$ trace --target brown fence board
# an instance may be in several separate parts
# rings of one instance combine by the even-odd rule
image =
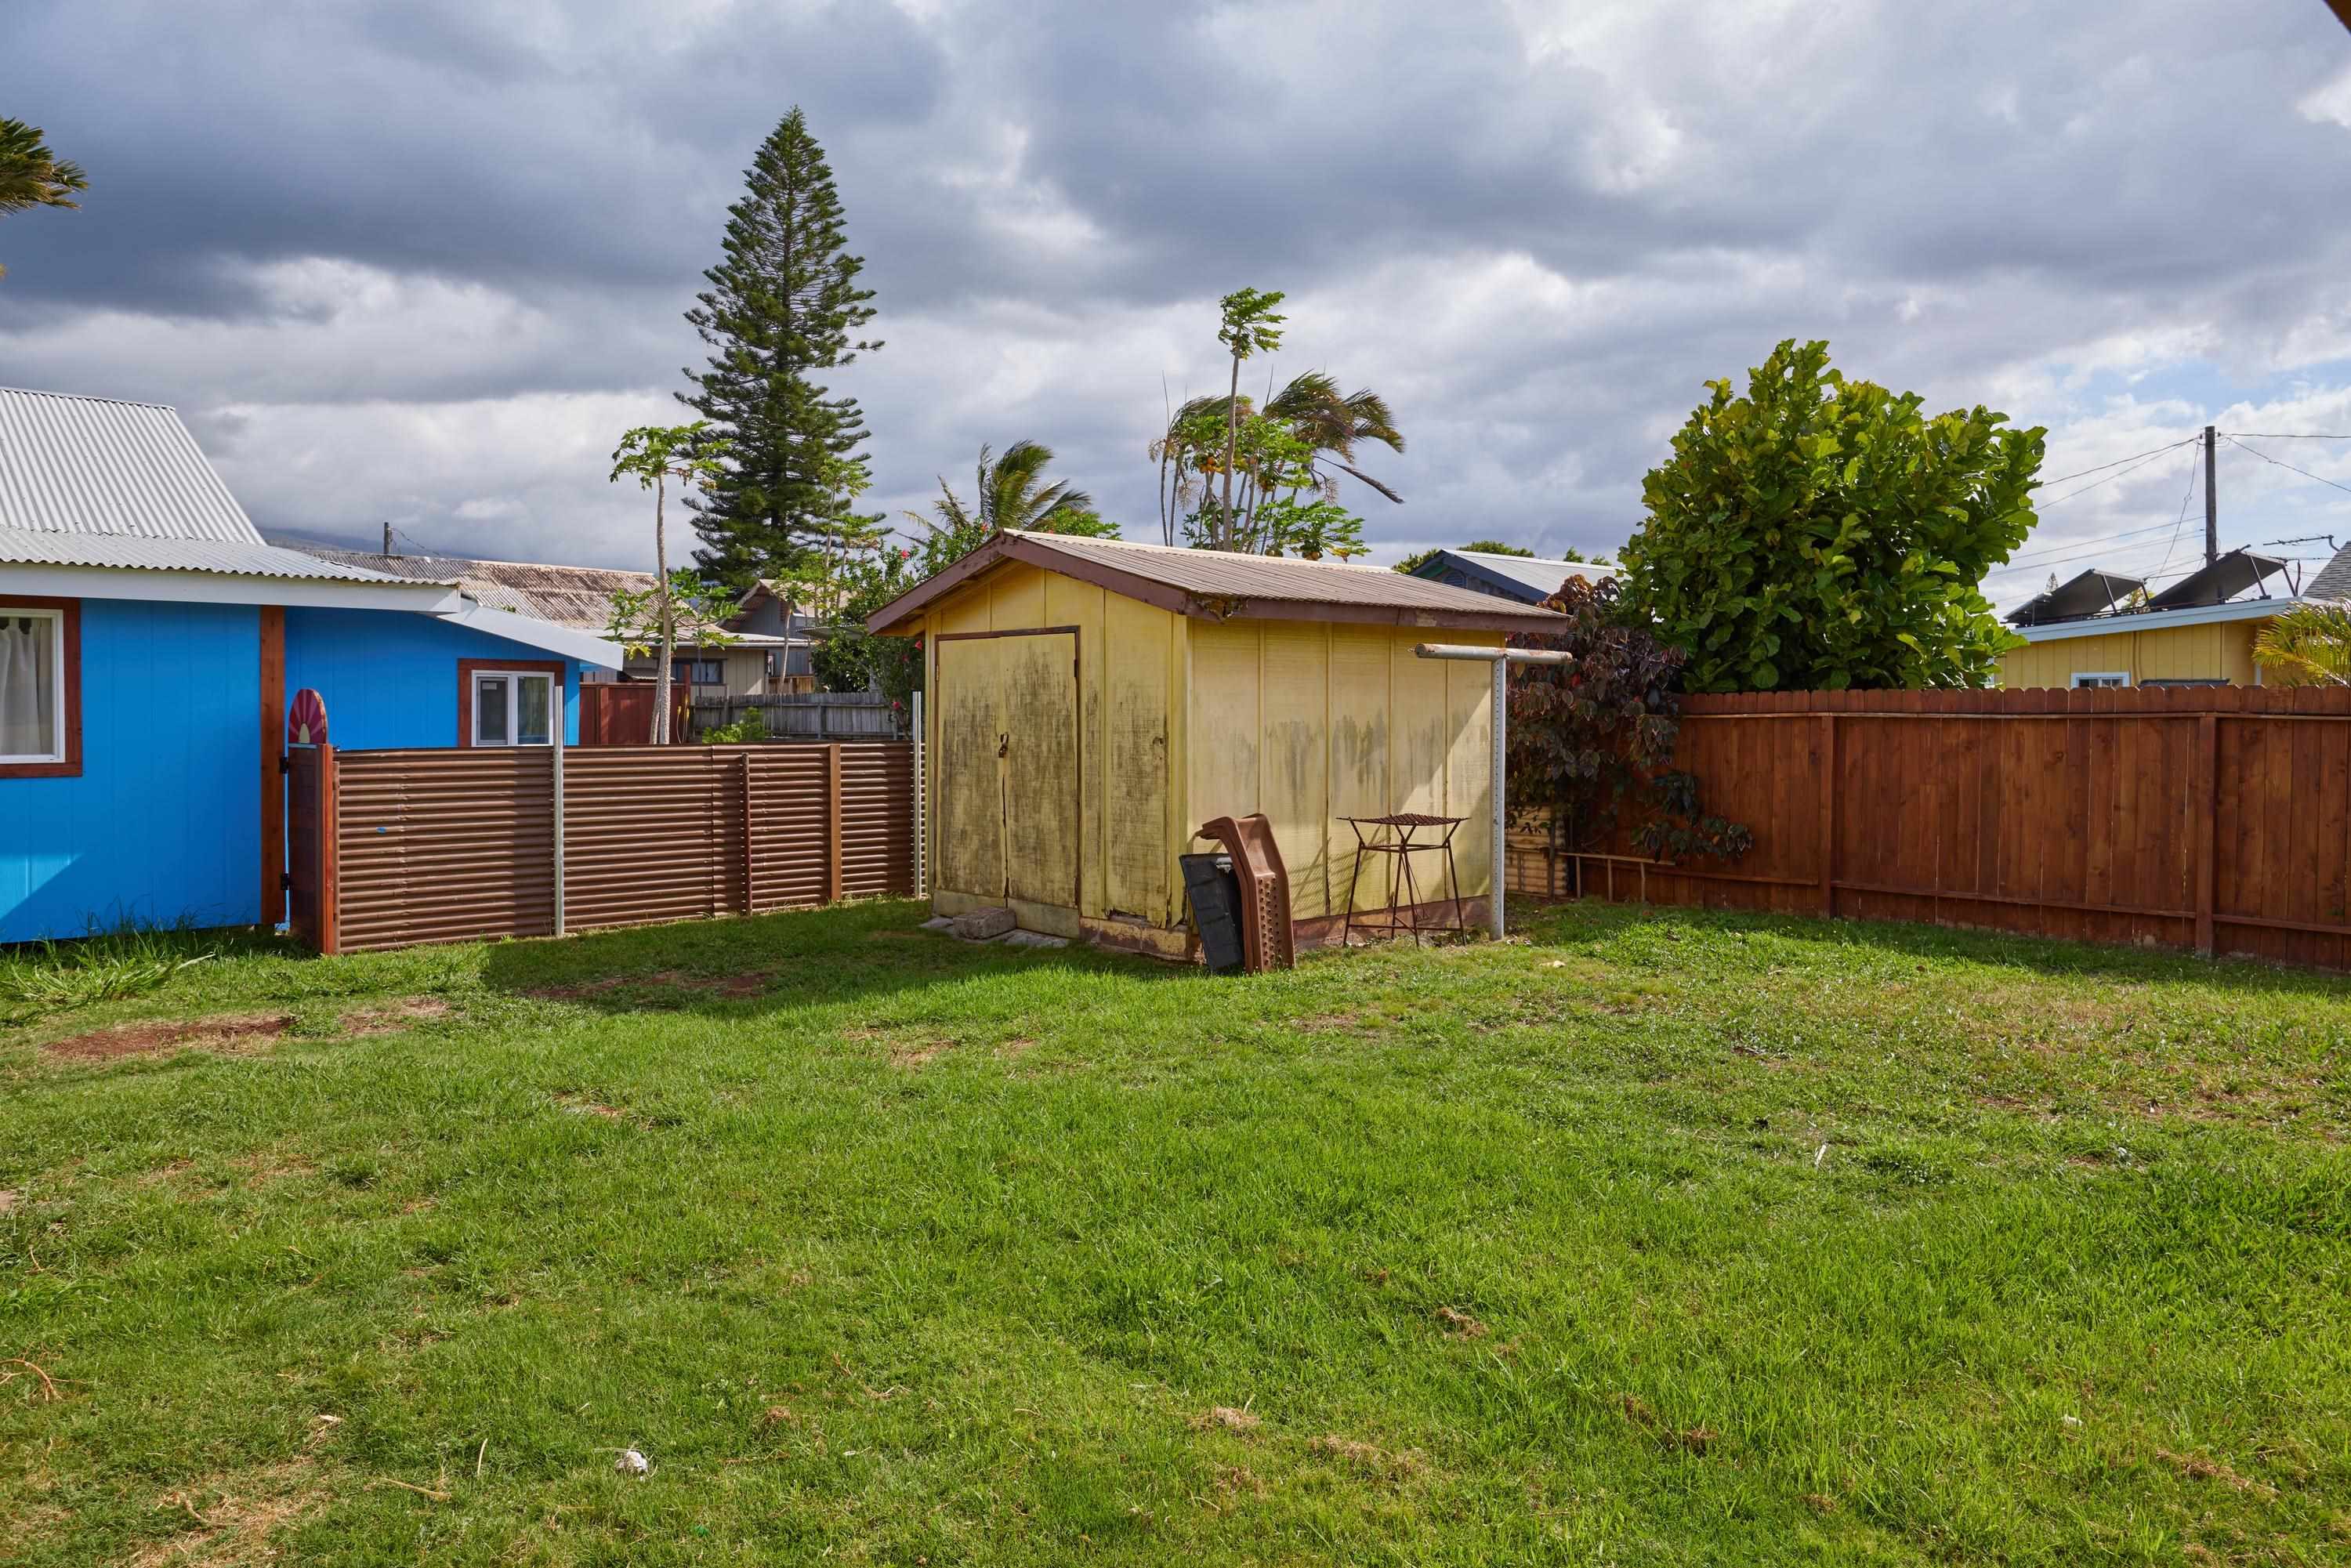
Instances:
[[[563,929],[583,930],[814,905],[834,897],[912,894],[915,883],[911,745],[889,741],[824,746],[567,747],[564,756]],[[537,747],[337,752],[329,811],[336,852],[335,906],[341,950],[549,934],[555,930],[554,754]]]
[[[1686,699],[1677,764],[1698,774],[1708,809],[1753,830],[1754,849],[1737,864],[1639,865],[1626,829],[1601,850],[1611,862],[1561,852],[1539,813],[1512,832],[1510,886],[1520,894],[1608,896],[1715,907],[1932,921],[2057,937],[2187,947],[2199,946],[2199,898],[2209,896],[2212,950],[2333,968],[2351,968],[2351,690],[2186,689],[1708,695]]]

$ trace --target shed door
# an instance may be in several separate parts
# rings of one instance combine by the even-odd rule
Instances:
[[[1075,931],[1081,835],[1076,632],[1061,631],[939,637],[938,664],[939,887],[989,902],[1013,905],[1026,925]]]
[[[938,753],[936,760],[939,821],[936,878],[939,888],[1001,904],[1005,894],[1004,827],[998,752],[1003,733],[997,720],[995,697],[1001,666],[1000,638],[942,638],[938,644]]]
[[[998,639],[1004,650],[1000,674],[1005,733],[1008,736],[1004,779],[1008,899],[1015,903],[1073,910],[1078,907],[1081,830],[1076,633],[1050,632]]]

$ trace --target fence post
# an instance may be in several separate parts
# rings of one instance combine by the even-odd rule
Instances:
[[[2215,937],[2218,737],[2219,714],[2208,712],[2199,716],[2193,797],[2196,902],[2195,943],[2198,955],[2209,958],[2215,954]]]
[[[827,904],[837,904],[842,897],[843,880],[841,862],[842,831],[841,810],[842,789],[841,746],[835,742],[827,746],[827,820],[829,844],[827,859]]]
[[[339,889],[339,841],[338,770],[333,746],[322,740],[317,747],[319,798],[319,801],[318,945],[321,956],[334,956],[340,952]]]
[[[926,734],[925,724],[925,693],[918,689],[911,694],[911,713],[913,752],[914,894],[916,898],[927,897]]]
[[[1818,746],[1822,768],[1820,805],[1819,878],[1822,918],[1833,919],[1835,915],[1835,890],[1834,886],[1836,836],[1837,734],[1836,715],[1823,712],[1818,718]]]
[[[757,911],[755,885],[756,863],[753,842],[754,806],[753,774],[753,747],[747,747],[741,755],[740,783],[741,806],[740,823],[743,843],[743,913],[747,915]]]
[[[561,712],[559,705],[553,745],[550,749],[552,854],[552,935],[559,937],[565,936],[566,866],[565,809],[565,741]]]

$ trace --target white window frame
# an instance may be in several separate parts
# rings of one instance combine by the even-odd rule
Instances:
[[[471,671],[467,695],[467,711],[472,747],[478,747],[553,745],[563,720],[562,702],[556,674],[543,670],[477,668]],[[537,680],[549,684],[549,738],[542,742],[527,742],[518,738],[521,681]],[[507,739],[485,739],[480,727],[479,683],[490,679],[507,679]]]
[[[52,702],[53,749],[44,754],[0,754],[0,767],[60,764],[67,761],[68,704],[64,613],[56,608],[0,604],[0,620],[28,619],[46,621],[51,628]]]
[[[2128,689],[2134,685],[2128,671],[2076,671],[2072,674],[2071,684],[2072,689]]]

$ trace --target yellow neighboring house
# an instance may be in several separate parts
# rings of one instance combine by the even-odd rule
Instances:
[[[2301,594],[2273,592],[2271,584],[2289,570],[2285,561],[2232,550],[2172,587],[2149,596],[2142,580],[2095,569],[2032,600],[2008,617],[2025,644],[2002,656],[1998,685],[2009,688],[2262,685],[2252,650],[2261,627],[2292,605],[2316,600],[2351,599],[2351,548],[2346,548],[2317,573]]]

